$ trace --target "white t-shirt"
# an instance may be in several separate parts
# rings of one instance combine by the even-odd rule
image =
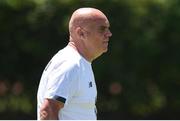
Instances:
[[[38,90],[38,94],[37,98],[38,100],[38,104],[37,108],[38,112],[45,98],[52,99],[54,99],[65,103],[63,108],[59,111],[59,115],[58,115],[60,120],[96,120],[96,107],[95,105],[97,93],[95,81],[94,76],[92,69],[91,63],[86,60],[79,54],[76,50],[69,46],[66,46],[66,47],[58,52],[51,60],[46,67],[41,78]],[[38,119],[40,119],[39,116],[39,112],[38,115]]]

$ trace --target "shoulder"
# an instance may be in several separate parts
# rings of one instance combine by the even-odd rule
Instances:
[[[54,56],[51,60],[48,65],[48,69],[49,67],[48,71],[57,70],[57,69],[63,71],[63,72],[70,71],[77,71],[82,68],[82,67],[84,60],[80,54],[71,48],[70,47],[66,47],[64,48],[54,55]]]
[[[78,71],[79,67],[79,60],[77,56],[72,52],[66,48],[65,48],[61,50],[51,59],[50,65],[51,63],[50,67],[51,65],[52,70],[58,70],[58,72],[69,72]]]

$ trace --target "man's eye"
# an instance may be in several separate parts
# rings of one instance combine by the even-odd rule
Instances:
[[[100,32],[103,32],[107,29],[105,27],[101,27],[100,30]]]

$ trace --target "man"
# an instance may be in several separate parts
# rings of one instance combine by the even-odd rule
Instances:
[[[108,20],[106,16],[99,10],[94,8],[80,8],[73,13],[70,20],[69,25],[69,29],[70,37],[68,45],[57,53],[51,60],[45,69],[41,78],[38,91],[38,119],[45,120],[75,120],[96,120],[96,107],[95,105],[97,93],[96,86],[92,69],[91,64],[92,61],[108,50],[108,43],[109,39],[112,35],[109,29],[110,25]]]

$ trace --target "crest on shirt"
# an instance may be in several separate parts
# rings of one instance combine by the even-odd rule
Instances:
[[[93,87],[92,86],[92,82],[89,82],[89,88]]]

